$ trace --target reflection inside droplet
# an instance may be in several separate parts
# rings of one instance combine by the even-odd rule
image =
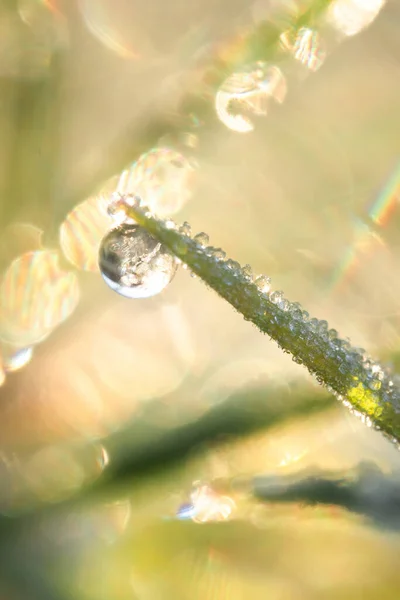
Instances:
[[[218,117],[227,127],[237,132],[248,132],[253,130],[254,126],[247,113],[254,115],[266,115],[268,102],[271,97],[277,102],[282,103],[286,95],[286,80],[278,67],[269,65],[263,62],[259,62],[250,66],[246,70],[232,74],[222,83],[216,95],[215,106]]]
[[[378,15],[386,0],[335,0],[329,7],[327,17],[329,22],[342,34],[348,36],[354,35],[370,25]]]
[[[175,258],[166,247],[160,243],[144,229],[136,225],[125,224],[110,231],[103,240],[99,252],[99,264],[101,273],[106,283],[116,292],[126,297],[133,298],[146,298],[157,294],[163,290],[174,277],[177,267],[177,263]]]

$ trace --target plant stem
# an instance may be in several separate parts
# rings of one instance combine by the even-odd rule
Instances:
[[[259,284],[234,261],[222,259],[220,250],[203,245],[190,236],[180,232],[168,221],[164,222],[149,213],[147,209],[134,204],[126,207],[127,216],[133,219],[161,242],[209,286],[234,307],[247,320],[253,323],[262,331],[275,340],[283,351],[291,354],[295,362],[304,364],[317,381],[333,393],[354,413],[361,417],[367,425],[380,430],[396,443],[400,443],[400,378],[395,376],[368,357],[363,349],[352,347],[348,340],[339,339],[337,331],[328,328],[327,322],[310,317],[298,303],[292,303],[285,299],[282,292],[263,291],[264,280]]]

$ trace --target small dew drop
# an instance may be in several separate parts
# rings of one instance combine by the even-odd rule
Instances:
[[[160,243],[144,229],[137,225],[124,224],[112,230],[104,237],[100,247],[99,256],[99,267],[104,280],[116,292],[126,297],[133,298],[145,298],[158,294],[169,284],[175,274],[177,267],[177,261],[165,246]]]
[[[290,302],[284,298],[282,298],[282,299],[278,304],[279,308],[284,311],[286,312],[290,310]]]
[[[259,275],[255,280],[255,284],[262,293],[266,294],[270,291],[271,287],[271,278],[264,275]]]
[[[251,265],[247,264],[242,268],[242,272],[245,277],[250,280],[252,280],[252,276],[253,276]]]
[[[283,299],[283,292],[281,291],[273,291],[269,296],[270,301],[275,304],[279,304]]]
[[[212,256],[217,260],[225,260],[226,257],[226,253],[220,248],[213,248],[212,251]]]
[[[227,267],[233,271],[239,271],[240,269],[240,265],[238,262],[231,259],[228,259],[225,264],[226,266]]]
[[[194,238],[193,238],[196,243],[204,247],[209,243],[209,237],[206,233],[202,232],[194,236]]]
[[[165,221],[164,224],[166,228],[172,230],[176,230],[177,228],[177,224],[171,219],[169,219]]]
[[[191,227],[189,223],[185,221],[181,226],[180,225],[179,232],[183,235],[191,237]]]
[[[111,195],[111,199],[107,205],[107,214],[111,217],[115,224],[119,224],[124,222],[128,220],[133,221],[127,216],[127,212],[130,207],[133,208],[139,207],[141,201],[139,197],[132,194],[123,195],[117,192],[116,192]]]

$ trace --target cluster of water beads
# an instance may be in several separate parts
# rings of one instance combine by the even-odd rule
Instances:
[[[286,95],[287,88],[284,76],[278,67],[269,65],[264,62],[260,61],[254,64],[249,65],[242,71],[231,74],[221,85],[216,95],[215,102],[215,107],[219,120],[230,129],[234,131],[243,133],[252,131],[254,126],[247,113],[260,116],[267,115],[268,102],[271,98],[277,102],[282,103]]]

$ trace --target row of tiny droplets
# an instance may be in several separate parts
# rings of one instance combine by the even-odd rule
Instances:
[[[209,245],[209,236],[204,232],[192,235],[190,224],[186,222],[178,228],[173,220],[160,220],[139,203],[131,203],[127,211],[133,211],[131,216],[153,233],[172,250],[179,260],[234,306],[247,320],[251,321],[275,340],[285,352],[292,354],[294,362],[305,365],[319,383],[323,385],[369,426],[380,428],[382,408],[387,403],[394,409],[391,418],[400,414],[399,382],[388,371],[368,357],[363,349],[354,347],[348,340],[340,339],[338,331],[329,328],[327,321],[314,318],[298,303],[287,300],[282,291],[271,290],[271,279],[265,275],[254,276],[249,265],[241,266],[238,262],[226,257],[224,250]],[[353,405],[359,405],[361,410],[364,404],[364,412],[358,411]],[[350,403],[349,390],[353,391]]]

